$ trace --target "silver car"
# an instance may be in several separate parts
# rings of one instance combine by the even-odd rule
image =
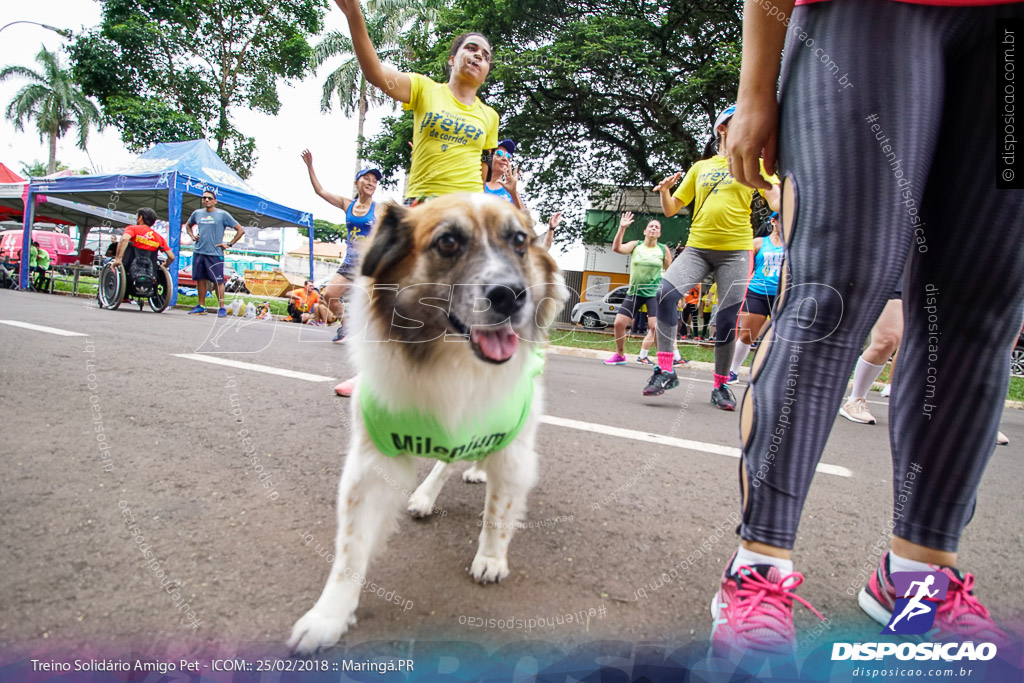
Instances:
[[[580,324],[587,328],[593,329],[608,326],[614,323],[616,312],[626,297],[628,286],[621,286],[614,289],[598,301],[581,302],[573,307],[571,314],[571,323]]]

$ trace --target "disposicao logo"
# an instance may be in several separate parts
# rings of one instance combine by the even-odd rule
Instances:
[[[949,577],[943,572],[893,572],[891,576],[897,597],[890,621],[882,631],[881,635],[925,635],[932,629],[938,607],[947,597]],[[992,643],[977,643],[969,641],[936,643],[930,642],[834,643],[831,660],[879,660],[890,655],[902,660],[988,661],[997,655],[997,646]]]
[[[941,572],[893,572],[891,576],[898,597],[890,620],[881,634],[919,635],[926,633],[933,625],[936,612],[940,603],[945,600],[948,588],[949,577]]]

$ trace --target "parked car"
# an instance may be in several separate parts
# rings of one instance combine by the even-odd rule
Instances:
[[[616,312],[626,297],[628,286],[621,286],[614,289],[606,295],[601,300],[582,302],[573,307],[570,318],[572,323],[579,324],[592,329],[608,326],[614,323]]]
[[[51,266],[55,268],[77,263],[78,257],[74,240],[68,235],[56,232],[32,230],[32,240],[38,242],[41,248],[49,253],[51,260]],[[0,261],[7,257],[12,261],[16,260],[22,248],[23,230],[18,229],[0,232]]]
[[[1011,354],[1011,375],[1016,376],[1024,376],[1024,328],[1022,328],[1015,346]]]

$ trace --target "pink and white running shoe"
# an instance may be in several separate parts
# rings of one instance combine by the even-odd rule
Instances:
[[[781,570],[772,565],[740,566],[734,575],[723,574],[720,588],[711,605],[713,624],[711,639],[712,650],[715,655],[734,660],[752,651],[773,655],[793,655],[795,651],[795,630],[792,614],[793,600],[798,601],[823,620],[823,616],[805,600],[795,594],[795,590],[803,581],[803,575],[795,571],[783,577]]]
[[[995,625],[988,611],[973,594],[974,578],[972,574],[964,574],[952,567],[929,565],[933,570],[947,574],[949,580],[946,599],[938,606],[933,627],[922,638],[937,641],[960,641],[991,642],[997,645],[1006,645],[1009,641],[1007,634]],[[884,626],[888,624],[895,608],[897,596],[890,574],[889,551],[881,559],[877,570],[872,575],[867,586],[859,592],[858,601],[861,608],[877,622]]]

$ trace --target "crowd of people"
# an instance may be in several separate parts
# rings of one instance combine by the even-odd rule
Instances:
[[[987,118],[974,109],[995,103],[993,74],[983,68],[984,40],[992,31],[994,15],[985,11],[891,3],[868,10],[858,3],[799,3],[793,17],[830,39],[836,61],[841,54],[859,88],[852,95],[832,86],[830,72],[796,41],[786,51],[787,70],[780,93],[775,91],[785,27],[756,3],[747,3],[739,101],[718,115],[706,155],[684,173],[669,174],[654,187],[667,218],[692,205],[688,242],[675,258],[659,241],[661,222],[649,220],[641,240],[622,241],[633,215],[623,214],[612,248],[631,257],[628,295],[615,318],[616,351],[605,364],[626,364],[623,340],[633,320],[645,312],[654,335],[643,342],[638,363],[651,363],[647,350],[656,344],[656,364],[642,394],[656,397],[677,386],[678,339],[708,336],[708,322],[714,322],[713,406],[730,412],[738,407],[731,389],[753,344],[759,341],[742,407],[741,542],[726,567],[713,604],[713,647],[718,653],[791,652],[795,641],[792,610],[803,575],[794,570],[792,552],[804,499],[824,446],[836,415],[872,425],[863,397],[902,340],[899,364],[893,375],[891,418],[894,492],[904,484],[912,459],[923,467],[912,500],[896,515],[891,549],[857,599],[863,610],[885,623],[897,600],[891,572],[928,571],[946,574],[953,599],[936,619],[935,638],[1007,639],[974,593],[974,577],[957,568],[957,543],[973,512],[981,474],[994,448],[1007,379],[1005,356],[1017,334],[1024,293],[1024,246],[1009,233],[1024,222],[1021,192],[994,192],[991,154],[941,139],[962,130],[983,142]],[[380,64],[355,0],[335,0],[348,19],[359,64],[368,81],[415,113],[413,155],[405,201],[412,206],[448,192],[490,192],[521,207],[518,172],[510,169],[515,144],[498,144],[498,115],[476,96],[491,66],[491,45],[481,33],[463,34],[452,43],[447,84]],[[932,222],[925,228],[907,212],[905,198],[870,124],[880,107],[903,142],[902,158],[911,159],[919,203]],[[929,380],[937,356],[922,308],[926,283],[942,283],[943,330],[940,380]],[[880,80],[871,72],[877,59],[914,49],[896,64],[930,63],[924,88],[907,73]],[[919,407],[931,383],[942,396],[969,395],[976,401],[967,423],[953,399],[940,402],[928,416]],[[951,79],[972,91],[964,107],[942,106],[943,83]],[[755,240],[751,217],[759,199],[771,208],[766,233]],[[463,138],[435,129],[441,116],[465,122]],[[958,239],[957,228],[975,224],[990,226],[983,238]],[[849,229],[848,218],[863,208],[872,197],[872,211],[862,228]],[[953,68],[939,55],[955,41],[966,61]],[[944,197],[962,195],[967,189],[980,200],[951,207]],[[959,297],[969,282],[985,289],[984,307],[977,296]],[[906,261],[907,302],[900,304],[899,275]],[[981,340],[961,320],[979,321],[988,332]],[[903,96],[910,82],[927,107]],[[954,364],[967,348],[978,365]],[[853,368],[855,385],[848,401],[841,401]],[[715,292],[702,285],[711,275]],[[787,430],[774,429],[784,415]],[[884,17],[886,30],[873,30]]]
[[[745,5],[742,65],[737,103],[718,114],[704,157],[684,172],[669,173],[653,187],[668,218],[691,206],[687,243],[675,257],[660,241],[661,223],[650,219],[640,240],[622,241],[635,216],[622,215],[612,249],[629,257],[629,292],[613,324],[617,350],[604,364],[624,365],[626,331],[645,308],[650,330],[637,360],[653,369],[641,395],[656,398],[678,386],[679,338],[707,338],[713,322],[714,369],[710,403],[723,411],[739,410],[741,443],[739,544],[723,571],[712,605],[712,646],[718,654],[791,653],[795,643],[793,605],[805,576],[796,570],[793,553],[804,502],[837,414],[858,424],[874,424],[866,394],[896,350],[890,410],[893,498],[911,477],[915,493],[893,513],[892,545],[857,598],[864,611],[884,625],[891,617],[897,601],[893,572],[939,572],[949,579],[948,609],[938,610],[931,638],[1008,641],[974,591],[975,577],[959,567],[958,544],[977,507],[978,484],[995,447],[1008,378],[1007,359],[1024,315],[1024,192],[995,189],[995,73],[988,62],[998,14],[990,4],[967,8],[907,3],[797,2],[791,19],[828,46],[857,88],[837,88],[832,73],[792,33],[781,57],[787,26],[756,1]],[[355,54],[365,80],[413,112],[413,150],[404,202],[411,207],[454,192],[491,193],[523,209],[513,140],[499,140],[499,115],[477,96],[492,66],[492,46],[482,33],[461,33],[451,44],[445,83],[380,63],[357,0],[335,0],[347,18]],[[290,295],[289,314],[298,322],[341,324],[335,341],[344,341],[344,298],[355,278],[361,244],[374,228],[379,169],[359,170],[352,193],[330,193],[318,181],[309,150],[302,153],[313,189],[345,214],[347,257],[319,295],[310,282]],[[192,213],[186,228],[200,227],[192,276],[215,281],[220,315],[224,315],[222,270],[225,228],[239,225],[204,191],[204,208]],[[739,403],[731,390],[754,343],[758,342],[745,393]],[[771,208],[764,235],[755,239],[751,218],[759,200]],[[876,132],[900,142],[896,170]],[[358,376],[335,387],[339,395],[352,395]],[[200,303],[190,313],[205,313],[206,286],[200,286]],[[982,583],[982,595],[997,596],[999,588]],[[971,397],[972,410],[963,411],[959,396]],[[556,213],[549,225],[548,246],[559,220]],[[1021,3],[1002,11],[1021,17]],[[33,255],[31,267],[46,269]]]
[[[658,396],[678,385],[676,338],[681,310],[687,323],[699,322],[716,298],[699,288],[712,274],[718,299],[714,319],[715,377],[710,401],[723,411],[738,407],[730,388],[755,340],[761,337],[742,408],[741,542],[725,570],[713,605],[715,651],[743,653],[750,650],[791,651],[796,636],[791,612],[803,575],[793,569],[792,550],[806,492],[837,413],[854,420],[872,423],[862,400],[867,389],[902,340],[894,296],[905,261],[911,305],[902,306],[913,334],[906,336],[893,379],[892,429],[893,487],[895,493],[907,479],[912,457],[927,471],[917,476],[914,498],[896,515],[892,545],[857,601],[874,619],[888,620],[895,605],[892,571],[941,571],[955,597],[936,620],[936,637],[1006,640],[973,590],[974,577],[957,568],[956,545],[974,510],[978,482],[997,440],[997,425],[1007,384],[1005,356],[1017,333],[1024,292],[1022,246],[1007,231],[1021,225],[1024,208],[1019,191],[994,192],[987,154],[938,165],[952,171],[930,176],[927,163],[915,164],[916,187],[932,221],[926,230],[911,215],[884,155],[874,148],[873,103],[882,103],[905,143],[904,158],[941,159],[963,145],[942,144],[940,136],[966,129],[984,140],[987,119],[974,110],[944,109],[939,98],[946,79],[969,80],[976,99],[993,104],[994,75],[983,72],[981,60],[953,68],[936,55],[956,40],[962,54],[984,55],[984,37],[992,31],[994,14],[891,3],[868,12],[861,5],[832,2],[798,6],[794,16],[830,39],[835,54],[857,70],[858,94],[852,97],[834,88],[812,54],[795,42],[786,53],[787,75],[776,98],[779,58],[786,27],[753,2],[745,10],[745,42],[738,105],[724,110],[715,122],[710,153],[685,173],[670,174],[655,186],[666,217],[692,204],[690,233],[685,248],[675,259],[658,243],[659,221],[649,221],[642,240],[622,243],[632,216],[624,215],[613,248],[631,255],[629,295],[615,318],[616,351],[607,364],[626,363],[621,338],[644,304],[657,341],[657,364],[642,394]],[[480,152],[497,149],[496,118],[475,94],[491,66],[489,43],[478,33],[455,40],[448,86],[380,66],[356,4],[337,0],[350,22],[358,57],[367,79],[415,111],[417,136],[407,197],[411,204],[448,191],[493,191],[518,204],[516,173],[509,184],[490,180],[496,162],[484,163],[482,180],[474,170]],[[909,30],[932,46],[929,88],[914,90],[929,98],[929,106],[910,105],[901,78],[874,79],[872,65],[879,55],[895,53]],[[928,319],[921,313],[926,283],[949,284],[949,292],[964,291],[966,281],[988,289],[999,287],[1004,295],[984,299],[946,294],[940,380],[929,380],[936,354],[929,342]],[[475,112],[485,134],[454,147],[460,156],[441,152],[427,113],[443,106]],[[969,425],[951,399],[936,405],[931,417],[918,406],[932,382],[944,395],[977,397]],[[768,234],[755,242],[750,222],[757,192],[773,211]],[[954,187],[978,192],[982,203],[952,211],[934,208]],[[965,259],[955,229],[975,222],[993,227]],[[846,218],[862,207],[866,197],[875,198],[869,228],[847,230]],[[969,345],[984,361],[970,369],[949,364]],[[457,184],[426,177],[429,168],[459,168]],[[984,341],[970,333],[961,316],[986,323]],[[855,364],[854,391],[844,404],[841,399]],[[829,108],[821,98],[846,96],[848,99]],[[884,13],[888,32],[872,32]],[[788,430],[772,429],[786,415]]]

